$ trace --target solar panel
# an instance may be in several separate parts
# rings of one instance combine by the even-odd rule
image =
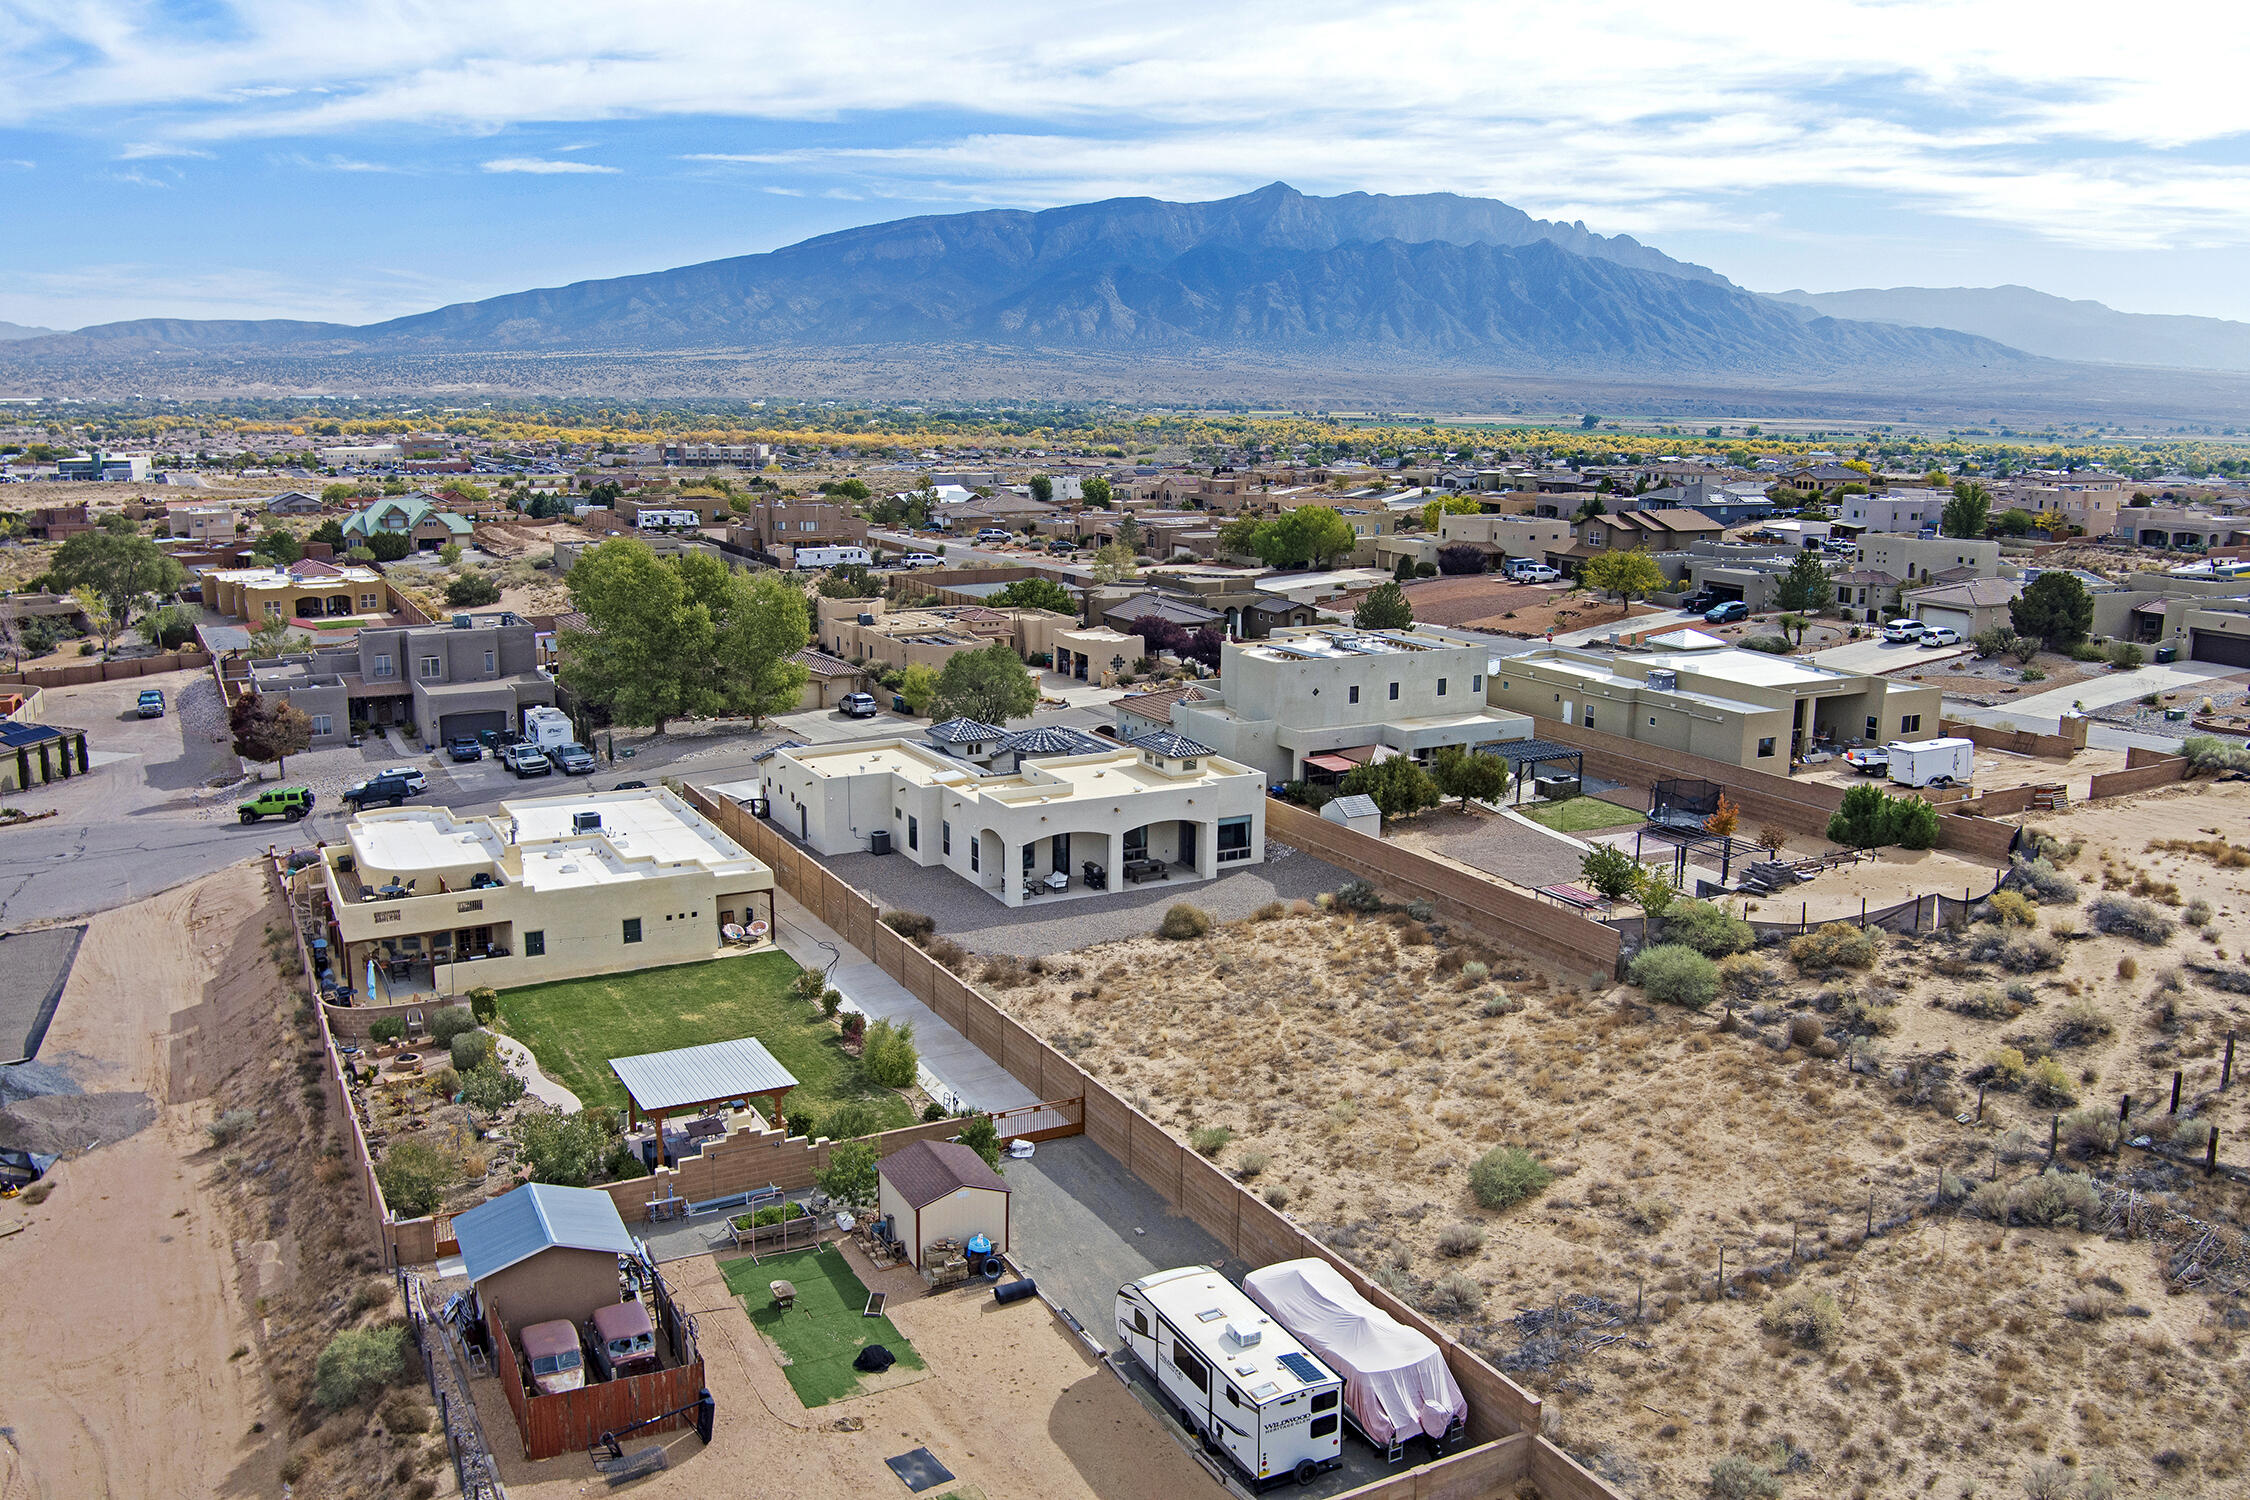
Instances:
[[[1301,1353],[1286,1353],[1279,1356],[1277,1362],[1297,1376],[1304,1383],[1322,1383],[1332,1378],[1310,1357]]]

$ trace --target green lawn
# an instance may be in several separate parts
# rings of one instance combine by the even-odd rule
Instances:
[[[912,1122],[905,1100],[869,1080],[832,1025],[789,992],[800,967],[783,952],[772,952],[518,988],[500,994],[500,1028],[532,1049],[543,1071],[564,1083],[585,1104],[625,1105],[625,1092],[608,1066],[608,1059],[754,1036],[800,1083],[783,1101],[783,1112],[802,1107],[820,1118],[847,1100],[875,1100],[894,1127]]]
[[[1575,833],[1629,825],[1644,822],[1647,814],[1593,797],[1582,796],[1559,802],[1527,802],[1514,810],[1556,832]]]
[[[866,1344],[882,1343],[906,1369],[922,1369],[923,1362],[888,1317],[862,1317],[869,1293],[836,1251],[805,1250],[752,1261],[746,1257],[724,1263],[721,1270],[731,1292],[741,1299],[753,1324],[791,1359],[783,1372],[805,1408],[818,1407],[854,1394],[863,1378],[851,1363]],[[774,1306],[768,1284],[774,1280],[789,1280],[796,1289],[795,1307],[785,1312]]]

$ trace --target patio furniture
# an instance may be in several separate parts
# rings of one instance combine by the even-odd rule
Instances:
[[[645,1203],[646,1216],[649,1222],[662,1222],[680,1219],[686,1210],[687,1201],[673,1193],[663,1198],[650,1200]]]
[[[1169,867],[1164,861],[1144,859],[1126,861],[1124,873],[1127,879],[1136,884],[1148,878],[1168,879]]]
[[[1071,879],[1065,872],[1058,870],[1049,874],[1045,879],[1044,883],[1049,890],[1059,893],[1067,889]]]
[[[1536,894],[1553,899],[1560,904],[1580,910],[1607,910],[1610,903],[1598,894],[1575,885],[1566,884],[1536,887]]]
[[[768,1283],[775,1308],[784,1311],[792,1310],[797,1293],[792,1281],[777,1279]]]

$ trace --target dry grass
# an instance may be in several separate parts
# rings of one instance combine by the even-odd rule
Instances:
[[[999,993],[998,1000],[1179,1136],[1198,1126],[1232,1131],[1227,1152],[1265,1155],[1258,1190],[1546,1397],[1567,1445],[1637,1494],[1699,1494],[1720,1457],[1746,1453],[1784,1477],[1789,1493],[2014,1493],[2032,1466],[2068,1454],[2145,1493],[2184,1474],[2213,1494],[2239,1486],[2243,1471],[2212,1412],[2250,1406],[2250,1387],[2224,1307],[2206,1295],[2168,1296],[2149,1245],[1975,1219],[1970,1199],[1998,1171],[2001,1190],[2038,1176],[2054,1106],[1987,1089],[1981,1126],[1954,1122],[1980,1109],[1974,1061],[2012,1050],[2023,1086],[2067,1087],[2087,1108],[2066,1144],[2074,1170],[2112,1171],[2094,1116],[2134,1092],[2136,1132],[2164,1119],[2158,1087],[2185,1069],[2184,1101],[2234,1141],[2250,1128],[2231,1095],[2207,1097],[2243,998],[2184,977],[2157,990],[2112,976],[2140,944],[2090,933],[2058,942],[2060,966],[2020,978],[1967,956],[1980,931],[1887,941],[1876,969],[1805,975],[1769,949],[1770,986],[1730,1022],[1642,1004],[1636,992],[1561,989],[1519,959],[1438,924],[1415,944],[1387,920],[1295,910],[1225,927],[1204,943],[1133,939],[1073,956],[1093,986],[1051,977]],[[2104,853],[2123,887],[2176,885],[2210,903],[2220,959],[2250,945],[2250,889],[2196,854],[2133,868],[2120,851],[2250,809],[2250,788],[2195,786],[2057,816],[2053,831]],[[1469,1191],[1468,1167],[1496,1146],[1523,1146],[1558,1174],[1545,1192],[1494,1213]],[[1771,1298],[1796,1286],[1827,1297],[1838,1315],[1817,1345],[1761,1327]],[[2246,1199],[2231,1186],[2182,1175],[2173,1184],[2202,1217],[2240,1223]],[[1575,1324],[1584,1337],[1527,1337],[1518,1309]],[[2168,1477],[2147,1457],[2159,1432],[2185,1466]]]

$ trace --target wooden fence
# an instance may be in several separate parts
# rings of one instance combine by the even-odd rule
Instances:
[[[497,1305],[485,1305],[487,1330],[494,1353],[495,1372],[514,1414],[526,1459],[537,1461],[588,1448],[606,1432],[615,1432],[652,1417],[693,1405],[705,1385],[704,1364],[691,1336],[679,1338],[673,1348],[686,1354],[686,1361],[656,1372],[610,1381],[591,1381],[579,1389],[558,1394],[540,1394],[527,1389],[506,1321]],[[651,1434],[692,1425],[691,1412],[669,1417],[641,1430]]]
[[[70,686],[129,679],[183,670],[195,670],[208,666],[212,659],[209,653],[201,650],[183,650],[145,657],[57,666],[31,667],[0,675],[0,686],[26,686],[47,687]]]
[[[1611,981],[1619,954],[1614,932],[1598,922],[1548,904],[1465,867],[1356,832],[1294,805],[1269,799],[1267,806],[1267,836],[1310,853],[1409,897],[1427,900],[1445,913],[1502,942],[1603,986]]]

